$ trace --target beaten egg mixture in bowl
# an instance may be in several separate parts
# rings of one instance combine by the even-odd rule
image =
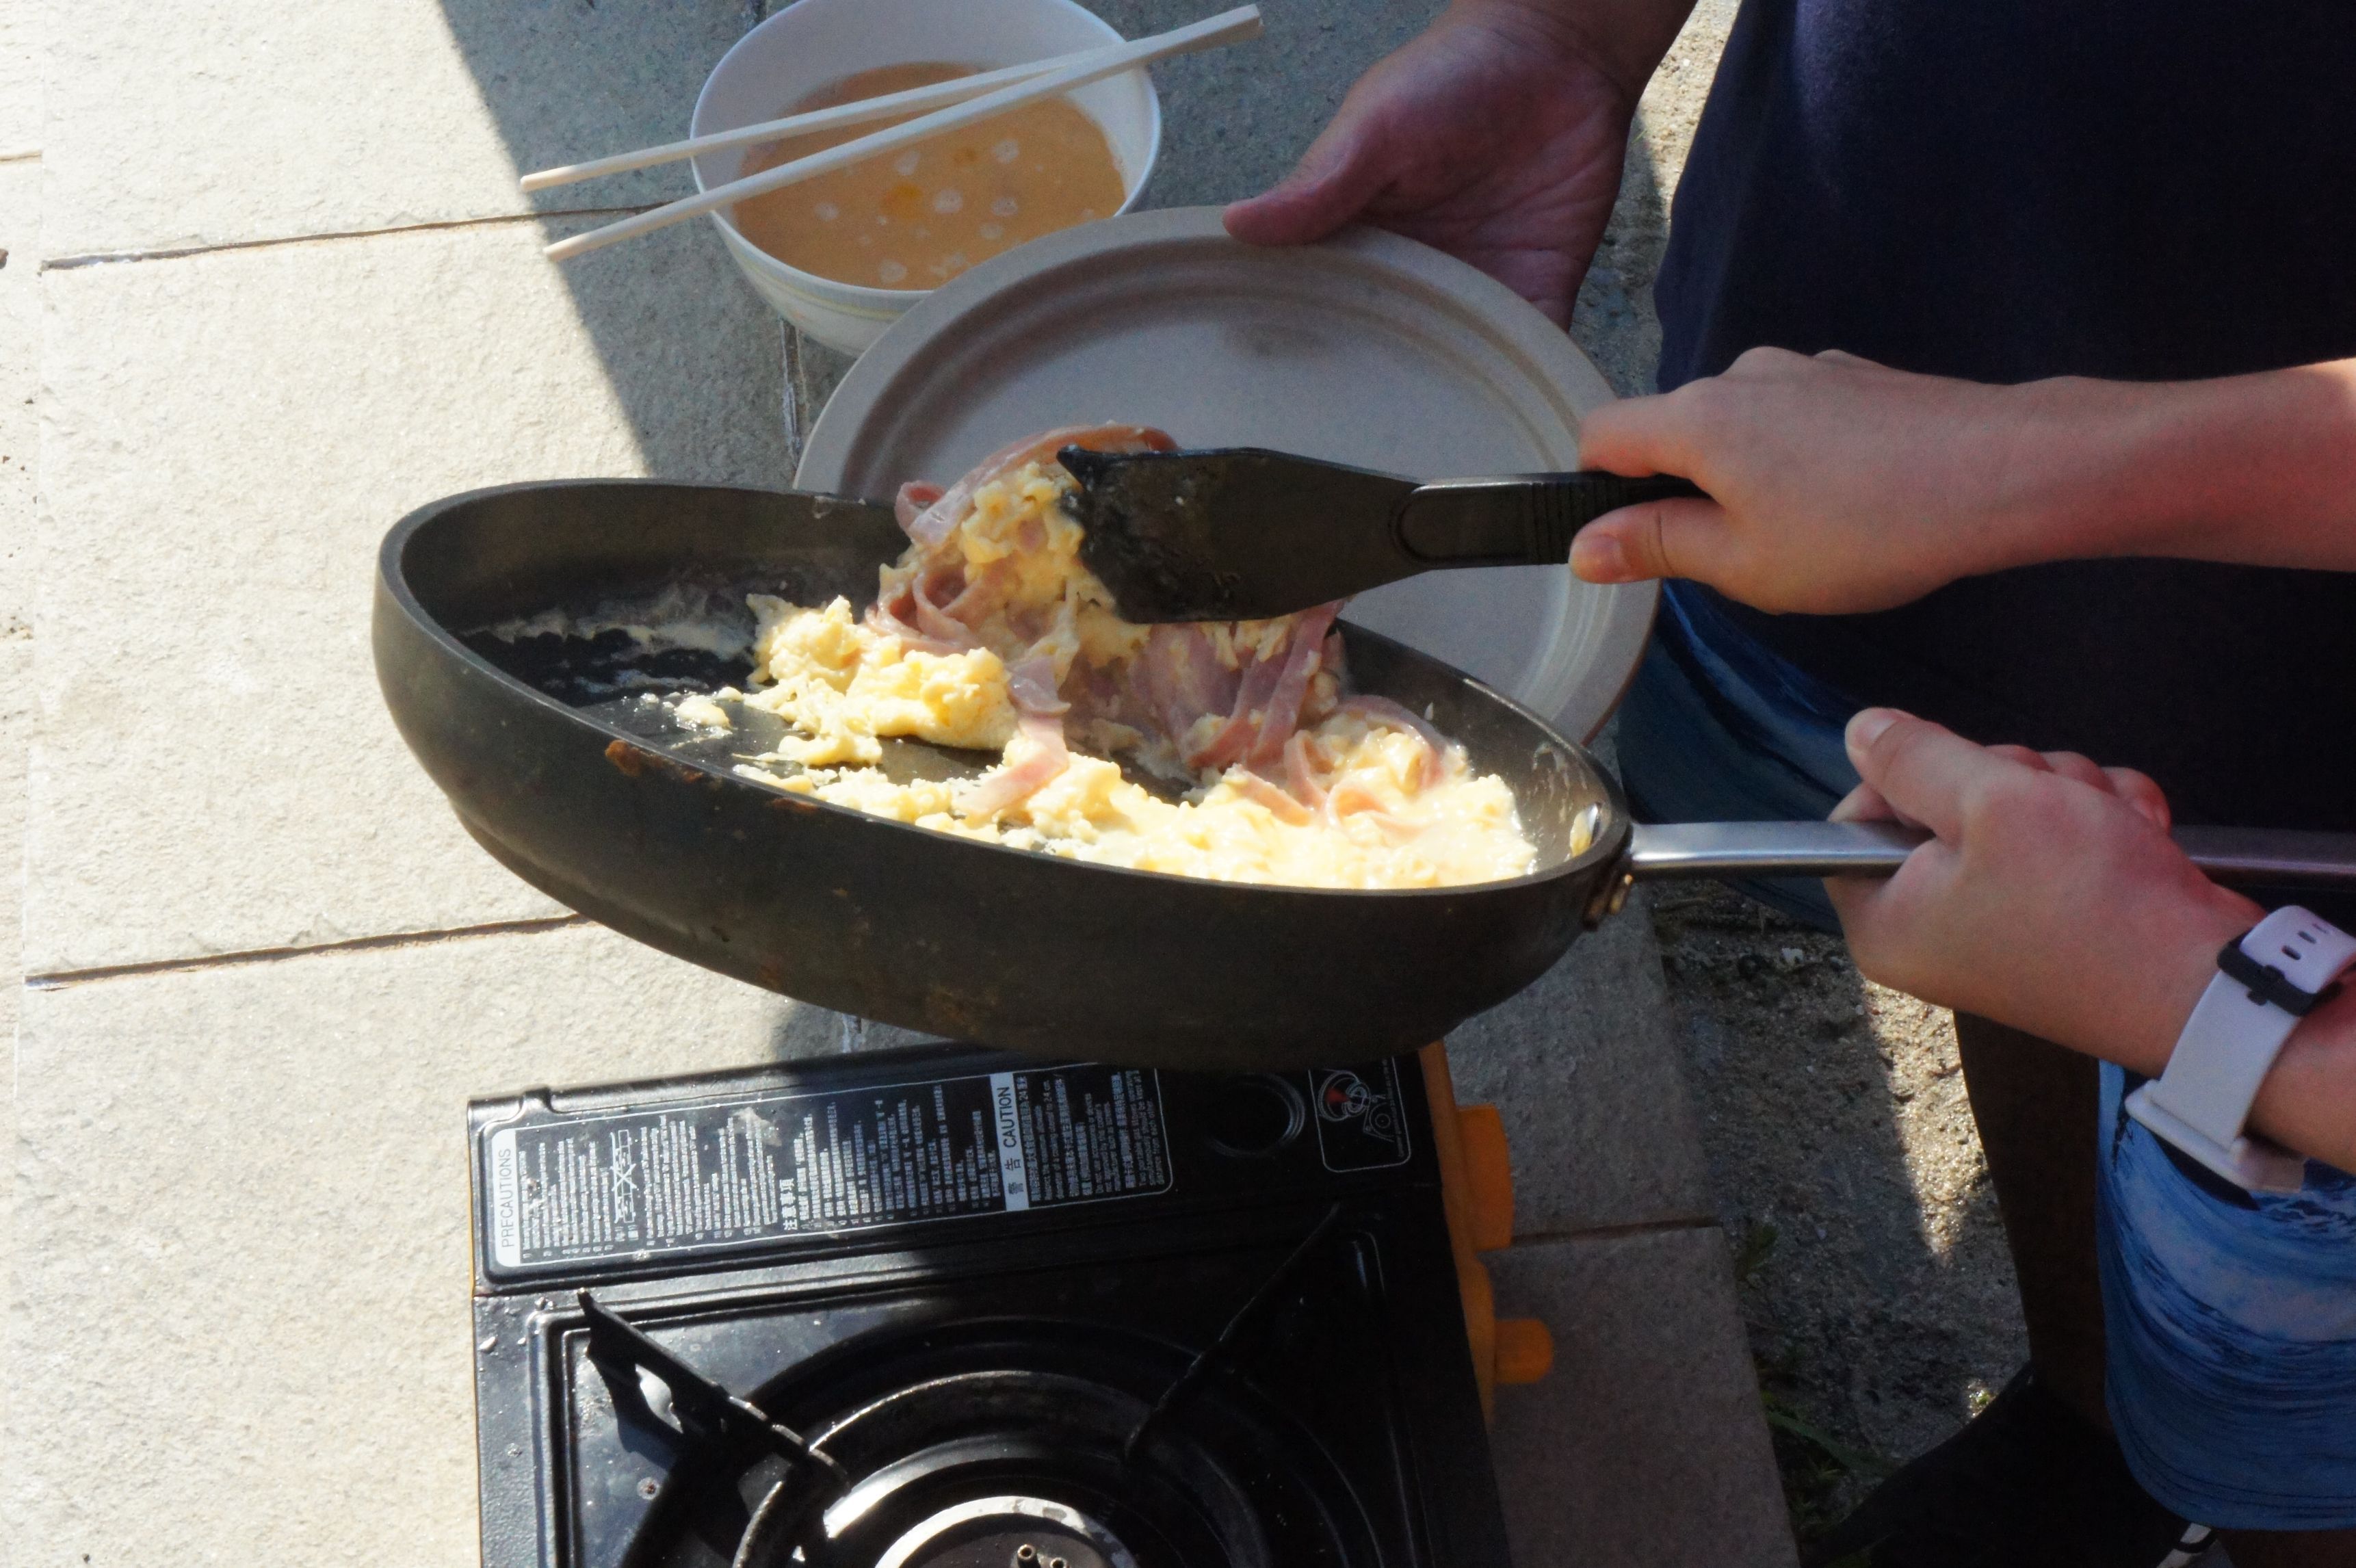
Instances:
[[[1108,593],[1078,559],[1082,530],[1063,504],[1074,483],[1054,458],[1067,445],[1128,451],[1173,445],[1158,431],[1111,425],[1048,433],[997,453],[952,487],[905,485],[896,505],[910,547],[882,572],[875,603],[798,605],[756,594],[750,685],[670,700],[677,724],[710,736],[734,732],[736,704],[782,720],[786,737],[735,762],[738,774],[793,792],[923,828],[1104,865],[1214,879],[1329,888],[1419,888],[1515,878],[1536,870],[1537,854],[1505,779],[1472,768],[1462,749],[1400,703],[1351,691],[1333,604],[1270,621],[1146,627],[1119,620]],[[895,738],[994,756],[995,764],[970,779],[894,779],[878,765]]]

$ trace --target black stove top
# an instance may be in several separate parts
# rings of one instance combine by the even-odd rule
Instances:
[[[478,1102],[474,1108],[478,1425],[485,1568],[1503,1568],[1506,1559],[1419,1075],[1411,1059],[1272,1077],[1208,1077],[1031,1060],[946,1046],[716,1077]]]

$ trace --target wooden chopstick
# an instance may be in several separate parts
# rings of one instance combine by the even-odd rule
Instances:
[[[1067,54],[926,85],[570,166],[552,167],[521,176],[520,189],[530,192],[594,177],[682,160],[701,153],[824,131],[960,102],[1101,53],[1101,48]]]
[[[1087,54],[1066,64],[951,106],[549,245],[543,254],[560,263],[874,156],[1069,91],[1159,59],[1259,36],[1263,28],[1258,5],[1246,5],[1169,32]]]

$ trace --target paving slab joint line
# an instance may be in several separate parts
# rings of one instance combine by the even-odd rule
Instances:
[[[1719,1219],[1711,1216],[1687,1216],[1584,1228],[1515,1233],[1511,1245],[1515,1248],[1582,1241],[1605,1240],[1657,1234],[1721,1229]]]
[[[325,954],[406,948],[498,935],[542,933],[594,924],[586,916],[570,914],[489,922],[479,925],[377,935],[326,943],[273,948],[28,974],[23,983],[27,989],[47,991],[97,981],[267,963]]]
[[[222,252],[415,233],[542,221],[570,218],[614,218],[637,215],[653,209],[653,204],[561,209],[455,220],[362,230],[329,231],[182,247],[95,252],[49,259],[41,263],[41,272],[70,270],[102,264],[177,259]]]

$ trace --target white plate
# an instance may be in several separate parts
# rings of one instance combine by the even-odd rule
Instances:
[[[1227,239],[1213,208],[1136,213],[1047,236],[979,267],[937,291],[894,325],[850,371],[810,433],[796,487],[882,499],[910,478],[948,482],[1006,440],[1060,424],[1116,421],[1159,424],[1186,446],[1259,446],[1426,478],[1572,468],[1580,416],[1613,397],[1599,371],[1537,309],[1478,271],[1414,242],[1365,229],[1305,250],[1255,250]],[[1579,582],[1564,566],[1439,572],[1358,596],[1347,618],[1450,661],[1586,738],[1601,726],[1634,673],[1657,599],[1654,585],[1601,588]]]

